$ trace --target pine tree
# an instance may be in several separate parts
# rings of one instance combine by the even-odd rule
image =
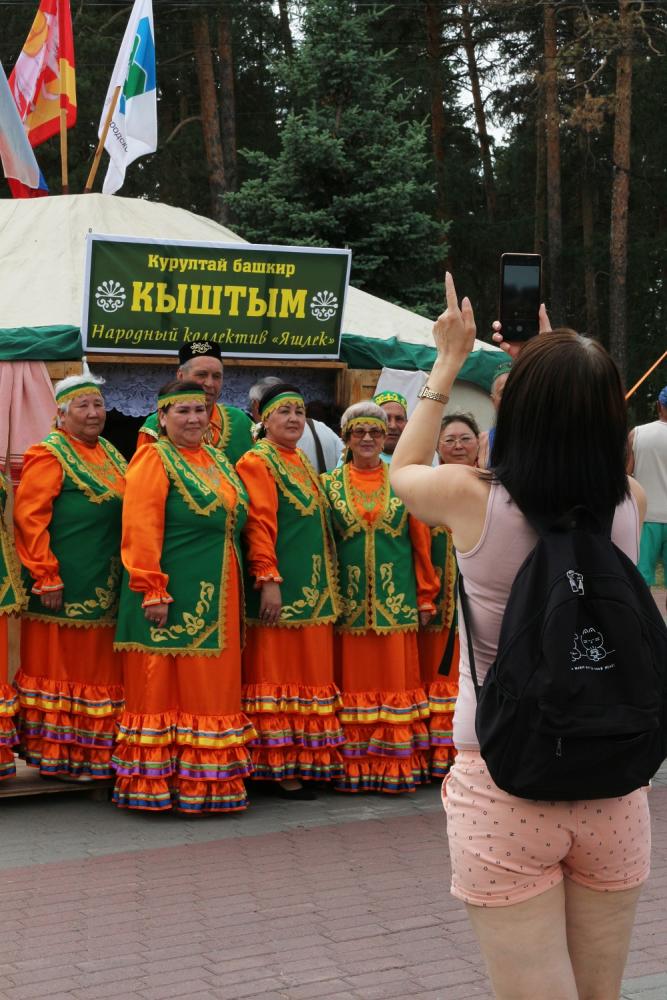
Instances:
[[[303,22],[303,38],[291,61],[285,60],[279,70],[293,109],[287,116],[280,137],[280,151],[275,157],[254,150],[243,153],[255,176],[245,182],[236,194],[226,196],[236,216],[238,230],[251,241],[323,246],[349,246],[353,252],[352,281],[361,288],[432,315],[441,304],[441,284],[435,280],[436,264],[444,258],[443,226],[436,221],[432,187],[428,184],[429,152],[424,122],[405,118],[412,95],[401,85],[394,84],[386,69],[388,56],[372,47],[370,27],[377,15],[365,9],[359,12],[350,0],[311,0]]]

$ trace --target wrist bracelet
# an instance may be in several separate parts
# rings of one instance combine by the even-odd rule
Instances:
[[[422,399],[426,398],[446,405],[449,401],[449,395],[431,390],[428,385],[424,385],[418,393],[418,398]]]

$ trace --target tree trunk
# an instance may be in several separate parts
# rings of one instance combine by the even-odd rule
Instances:
[[[535,127],[535,194],[534,217],[534,252],[546,257],[546,232],[545,228],[546,212],[546,160],[545,137],[545,115],[543,86],[538,88]]]
[[[225,211],[222,197],[226,190],[226,183],[222,147],[219,112],[207,13],[196,13],[193,22],[193,34],[195,50],[195,59],[200,95],[201,116],[204,145],[207,162],[211,200],[211,217],[221,223],[225,222]]]
[[[470,5],[469,0],[465,0],[461,5],[461,21],[464,44],[473,98],[473,103],[482,162],[488,221],[493,224],[496,213],[496,193],[491,155],[490,142],[487,130],[484,106],[481,91],[470,12]]]
[[[285,54],[290,61],[293,58],[294,52],[293,40],[290,26],[287,0],[278,0],[279,17],[281,37]]]
[[[440,5],[434,0],[424,0],[425,16],[431,111],[431,126],[432,146],[435,169],[436,193],[436,214],[439,221],[446,222],[447,216],[445,177],[445,133],[444,96],[441,75],[441,48],[442,26]]]
[[[627,375],[627,250],[632,90],[632,52],[631,0],[619,0],[619,22],[621,47],[617,56],[613,161],[614,168],[611,205],[610,262],[610,350],[625,380]]]
[[[238,185],[237,180],[236,110],[233,49],[232,44],[232,20],[229,5],[223,4],[220,10],[218,24],[218,50],[220,62],[219,72],[220,80],[220,108],[221,138],[227,191],[235,191]]]
[[[560,120],[558,100],[557,53],[555,5],[549,1],[544,3],[544,53],[545,65],[544,78],[547,196],[548,262],[549,284],[549,309],[553,325],[561,325],[564,317],[562,270],[562,231],[559,128]]]

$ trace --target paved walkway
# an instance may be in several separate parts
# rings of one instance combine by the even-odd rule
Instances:
[[[429,786],[411,797],[322,795],[315,802],[293,803],[257,795],[246,815],[192,819],[178,816],[125,813],[79,792],[0,801],[0,874],[3,904],[0,916],[0,1000],[240,1000],[249,996],[267,1000],[448,1000],[491,997],[479,952],[462,906],[448,894],[449,865],[438,788]],[[664,916],[667,891],[667,769],[658,776],[651,796],[654,830],[653,873],[642,899],[623,991],[624,1000],[665,1000],[667,996],[667,941]]]

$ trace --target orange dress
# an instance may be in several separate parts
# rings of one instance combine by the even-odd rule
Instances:
[[[188,635],[181,638],[182,651],[168,655],[131,642],[120,644],[124,651],[125,709],[119,721],[119,733],[112,763],[117,774],[113,800],[122,808],[157,810],[177,809],[185,813],[224,812],[246,809],[247,801],[244,779],[252,770],[246,744],[256,735],[247,717],[241,712],[241,577],[236,556],[231,552],[226,560],[227,571],[221,583],[220,607],[224,607],[224,649],[209,654],[187,651]],[[142,606],[173,601],[167,590],[169,578],[162,568],[164,540],[171,527],[165,516],[168,494],[175,489],[154,444],[138,450],[129,465],[123,515],[122,559],[128,575],[122,586],[143,596]],[[212,457],[203,449],[178,449],[190,468],[215,484],[216,491],[223,496],[228,510],[238,505],[238,493],[230,479],[220,474]],[[207,517],[190,514],[191,531],[202,534],[204,546],[209,528]],[[119,615],[119,635],[126,606],[123,593]],[[220,538],[211,531],[211,545],[220,546]],[[221,574],[222,554],[216,571]]]
[[[420,630],[418,639],[421,675],[423,684],[428,696],[430,713],[429,726],[431,749],[431,777],[440,779],[446,776],[454,760],[456,753],[453,743],[453,718],[459,684],[459,638],[456,623],[456,561],[450,531],[445,527],[431,529],[431,558],[440,582],[440,587],[436,600],[436,614],[425,630]]]
[[[260,738],[250,747],[256,778],[280,781],[288,778],[330,780],[343,775],[340,747],[344,739],[337,713],[341,705],[340,694],[334,682],[333,625],[330,621],[322,624],[295,624],[270,626],[248,623],[243,658],[243,705]],[[288,573],[296,574],[306,584],[309,552],[295,548],[290,560],[279,566],[276,550],[280,528],[278,487],[274,476],[251,449],[237,464],[237,470],[245,485],[250,499],[250,509],[245,531],[248,570],[251,578],[246,585],[258,589],[262,581],[273,580],[282,584]],[[315,496],[320,484],[305,475],[304,460],[298,450],[275,447],[280,458],[305,491]],[[285,503],[281,517],[300,519],[297,510]]]
[[[109,778],[113,774],[110,762],[116,724],[123,702],[121,658],[113,651],[114,624],[60,623],[29,611],[23,614],[21,629],[21,664],[15,680],[20,706],[19,720],[22,752],[28,765],[39,768],[43,776],[60,775],[74,777]],[[54,504],[63,487],[64,475],[59,460],[39,443],[28,450],[14,506],[15,540],[18,557],[34,581],[33,594],[62,589],[61,567],[53,551],[50,530]],[[101,445],[89,446],[68,435],[65,439],[83,461],[95,469],[121,494],[124,487],[123,478],[110,467]],[[86,535],[79,538],[82,553],[86,550]]]
[[[426,721],[429,715],[427,698],[421,681],[416,627],[386,632],[379,634],[369,628],[363,635],[349,632],[340,627],[335,630],[336,679],[342,693],[343,708],[340,714],[346,740],[343,750],[345,774],[335,787],[343,791],[374,791],[391,792],[414,791],[417,785],[429,780],[428,750],[429,736]],[[430,558],[430,535],[428,526],[408,516],[408,538],[395,538],[395,545],[411,546],[416,586],[418,610],[433,610],[438,584]],[[353,513],[365,523],[365,530],[372,531],[386,512],[381,502],[384,471],[383,466],[368,470],[356,468],[350,463],[349,475],[359,500]]]
[[[0,474],[0,779],[11,777],[16,772],[13,747],[19,742],[14,719],[18,706],[18,700],[14,689],[8,682],[8,615],[17,613],[24,604],[25,594],[20,578],[20,571],[11,540],[5,525],[4,515],[6,496],[5,478]]]

